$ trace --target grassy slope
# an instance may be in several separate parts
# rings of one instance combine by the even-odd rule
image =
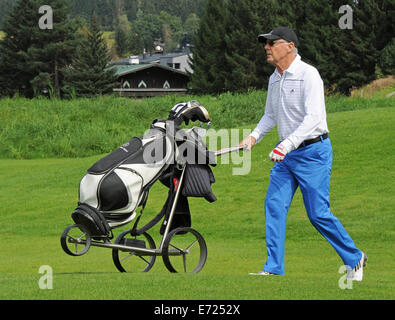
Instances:
[[[101,156],[78,159],[0,160],[0,174],[2,181],[0,185],[0,234],[1,240],[0,263],[0,299],[151,299],[155,300],[176,299],[395,299],[395,263],[393,245],[395,236],[393,215],[394,201],[394,154],[392,140],[394,108],[383,108],[329,114],[328,119],[334,151],[334,161],[331,185],[331,207],[359,247],[367,252],[370,259],[363,283],[355,283],[352,290],[340,290],[337,283],[342,275],[337,272],[342,263],[328,243],[316,232],[307,219],[299,191],[295,196],[288,218],[286,250],[286,276],[265,278],[247,276],[248,272],[260,270],[265,260],[264,216],[262,206],[271,164],[265,160],[276,139],[274,132],[262,141],[253,151],[251,173],[247,176],[232,176],[232,165],[221,164],[214,169],[217,181],[213,187],[219,201],[211,204],[201,199],[191,199],[191,205],[193,226],[203,234],[207,242],[209,251],[208,262],[199,275],[169,274],[159,257],[149,274],[119,274],[113,265],[110,250],[93,248],[83,257],[75,258],[67,256],[60,247],[59,237],[64,227],[72,223],[70,215],[76,205],[79,180],[90,165]],[[146,220],[159,211],[165,199],[165,189],[158,183],[152,191],[145,215]],[[40,290],[38,286],[40,265],[50,265],[54,271],[54,290]],[[157,226],[150,232],[159,243]]]
[[[223,94],[217,97],[209,96],[190,96],[184,97],[170,96],[139,100],[111,97],[104,97],[93,99],[59,100],[37,99],[29,100],[20,98],[12,99],[0,99],[0,158],[29,159],[35,158],[70,157],[91,156],[112,151],[135,135],[141,136],[153,119],[167,118],[169,111],[173,105],[181,101],[197,99],[210,111],[214,129],[229,128],[235,128],[246,125],[257,123],[262,115],[266,98],[266,91],[254,91],[247,94]],[[367,109],[395,106],[395,97],[388,99],[381,97],[369,99],[336,96],[327,98],[327,109],[328,113],[358,109]]]

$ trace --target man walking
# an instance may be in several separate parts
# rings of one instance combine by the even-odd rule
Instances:
[[[348,268],[347,277],[353,280],[361,281],[363,276],[363,268],[366,264],[367,255],[358,249],[340,222],[331,212],[329,206],[329,188],[332,160],[332,149],[327,126],[323,82],[316,68],[303,62],[297,50],[299,43],[298,39],[293,30],[286,27],[279,27],[266,34],[259,35],[258,40],[264,43],[268,62],[277,67],[269,80],[267,100],[264,115],[252,133],[240,143],[240,146],[246,145],[248,150],[252,149],[267,133],[277,125],[280,140],[268,157],[275,163],[270,174],[270,181],[265,200],[266,231],[267,260],[262,271],[250,274],[257,275],[284,275],[284,256],[286,221],[287,214],[296,189],[300,187],[304,203],[309,219],[314,226],[331,244]]]

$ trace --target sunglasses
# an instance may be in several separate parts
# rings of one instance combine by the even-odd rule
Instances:
[[[288,43],[290,42],[279,40],[272,40],[268,39],[266,43],[267,44],[272,47],[278,44],[284,43]]]

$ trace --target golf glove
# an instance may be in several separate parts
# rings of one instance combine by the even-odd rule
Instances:
[[[274,162],[279,162],[283,161],[286,155],[289,151],[287,150],[285,146],[280,143],[269,155],[269,158]]]

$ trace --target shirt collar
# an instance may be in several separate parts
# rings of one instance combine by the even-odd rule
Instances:
[[[287,72],[291,74],[293,74],[297,71],[298,65],[299,65],[301,60],[301,57],[298,53],[296,57],[287,70],[284,70]]]
[[[294,74],[297,70],[299,63],[300,65],[301,59],[301,57],[298,53],[296,57],[288,68],[288,69],[284,71],[284,73],[286,72],[292,74]],[[276,67],[274,72],[275,74],[278,78],[281,78],[281,76]]]

